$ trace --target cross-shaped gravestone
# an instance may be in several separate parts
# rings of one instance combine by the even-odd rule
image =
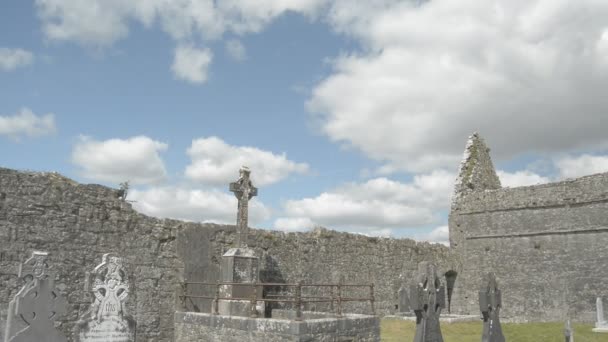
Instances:
[[[12,325],[17,323],[9,319],[7,323],[7,332],[5,340],[9,342],[63,342],[67,341],[66,337],[54,328],[54,321],[58,316],[66,313],[67,301],[54,289],[54,279],[48,272],[48,265],[46,261],[48,254],[43,252],[34,252],[20,269],[20,276],[28,281],[17,294],[9,307],[9,317],[16,316],[25,323],[26,327],[16,333],[12,333]]]
[[[498,287],[494,273],[489,273],[486,278],[479,292],[479,304],[483,319],[483,329],[482,342],[505,342],[499,319],[499,313],[502,305],[501,296],[501,292]]]
[[[248,203],[251,198],[257,195],[257,188],[253,186],[250,177],[251,170],[245,166],[242,166],[240,170],[240,177],[236,182],[230,183],[230,191],[234,193],[238,200],[237,227],[237,247],[247,247],[248,227]]]
[[[427,262],[423,262],[419,264],[419,274],[417,283],[411,287],[410,294],[410,304],[416,316],[416,332],[414,342],[443,342],[439,319],[441,311],[446,306],[445,289],[437,275],[435,266]]]

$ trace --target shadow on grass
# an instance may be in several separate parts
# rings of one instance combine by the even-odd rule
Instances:
[[[505,336],[506,342],[563,342],[564,338],[563,331],[564,327],[564,323],[557,322],[555,323],[528,323],[524,324],[506,323],[502,323],[503,332]],[[441,326],[444,342],[481,342],[482,324],[481,322],[470,322],[447,324]],[[415,332],[415,323],[413,322],[391,319],[384,319],[381,323],[381,342],[409,342],[413,341]],[[608,342],[608,334],[593,333],[591,330],[594,326],[583,324],[573,324],[575,342]]]

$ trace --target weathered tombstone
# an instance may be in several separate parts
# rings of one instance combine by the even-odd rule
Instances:
[[[604,318],[604,314],[602,298],[601,297],[597,297],[596,301],[596,305],[597,321],[595,324],[595,328],[592,329],[593,333],[594,332],[608,333],[608,323]]]
[[[570,320],[567,320],[565,324],[564,332],[565,342],[574,342],[574,335],[573,330],[571,327]]]
[[[91,291],[94,296],[94,301],[90,309],[85,313],[83,318],[77,323],[75,331],[75,340],[81,342],[135,342],[135,320],[127,314],[125,303],[129,293],[128,277],[123,265],[123,259],[109,253],[103,255],[101,263],[96,267],[91,275],[94,279],[92,285],[88,278],[85,282],[86,291]]]
[[[54,320],[66,313],[67,301],[54,289],[54,276],[50,272],[47,260],[49,253],[34,251],[31,257],[20,266],[19,277],[24,280],[25,284],[10,303],[7,316],[7,321],[4,342],[64,342],[68,339],[59,331],[54,328]]]
[[[417,283],[411,286],[410,295],[410,304],[416,316],[416,332],[414,342],[443,342],[443,338],[441,332],[439,318],[441,311],[446,306],[445,295],[445,288],[437,275],[435,266],[427,262],[421,262],[418,267],[419,273]]]
[[[398,308],[397,315],[402,316],[407,316],[411,315],[411,311],[412,311],[410,307],[409,296],[405,287],[403,286],[399,289],[398,294]]]
[[[501,298],[501,292],[498,287],[494,273],[489,273],[486,278],[479,292],[479,305],[483,320],[483,329],[482,342],[504,342],[505,340],[501,327],[499,319],[499,313],[502,305]]]
[[[230,183],[230,189],[235,195],[238,200],[237,227],[237,247],[229,249],[222,257],[221,266],[221,281],[231,283],[241,283],[245,285],[224,285],[220,291],[220,296],[226,298],[246,298],[248,299],[223,300],[218,303],[218,310],[221,315],[244,316],[256,316],[263,311],[263,302],[258,302],[252,307],[250,298],[256,297],[258,299],[262,299],[262,287],[255,288],[249,284],[257,283],[259,279],[259,259],[255,255],[255,251],[247,247],[248,227],[248,204],[252,197],[257,196],[257,189],[253,185],[250,179],[250,170],[244,166],[239,170],[240,176],[236,182]]]

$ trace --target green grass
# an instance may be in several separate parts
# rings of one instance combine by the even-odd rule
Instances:
[[[506,323],[502,323],[503,332],[505,336],[506,342],[564,342],[563,334],[564,324],[558,322],[556,323],[528,323],[524,324]],[[444,342],[481,342],[482,322],[467,322],[465,323],[442,324],[441,328],[444,340]],[[413,342],[415,331],[415,323],[407,321],[392,319],[384,319],[381,323],[381,342]],[[608,334],[593,333],[591,330],[594,326],[583,324],[573,324],[575,342],[608,342]]]

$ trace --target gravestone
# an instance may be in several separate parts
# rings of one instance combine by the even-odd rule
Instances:
[[[596,305],[597,321],[595,324],[595,328],[592,329],[593,332],[608,333],[608,323],[604,318],[604,314],[602,298],[601,297],[597,297],[596,301]]]
[[[218,303],[218,310],[220,314],[234,316],[256,316],[263,311],[263,302],[257,302],[256,306],[252,307],[250,298],[254,297],[262,299],[262,287],[255,288],[249,284],[253,284],[259,282],[259,258],[255,256],[255,251],[247,247],[248,229],[248,204],[252,197],[257,196],[257,188],[253,186],[250,177],[251,171],[244,165],[239,171],[240,177],[236,182],[230,183],[230,191],[234,193],[238,200],[236,248],[231,248],[222,256],[221,265],[221,282],[239,283],[244,285],[224,285],[220,290],[220,296],[226,298],[242,298],[233,300],[223,300]]]
[[[418,275],[416,284],[411,286],[410,295],[410,304],[416,316],[416,333],[414,338],[414,342],[443,342],[443,338],[441,332],[439,319],[441,311],[446,305],[445,288],[437,274],[435,265],[428,262],[423,262],[418,265]]]
[[[403,286],[399,289],[398,294],[398,309],[396,314],[399,316],[410,316],[412,315],[412,311],[410,307],[409,296],[405,287]]]
[[[565,342],[574,342],[574,335],[573,330],[571,327],[570,320],[567,320],[565,324],[564,333]]]
[[[54,321],[66,312],[67,302],[63,296],[58,293],[54,286],[54,276],[50,271],[47,261],[49,253],[34,251],[31,257],[20,266],[19,277],[26,282],[9,304],[4,342],[66,342],[67,338],[54,327]]]
[[[102,262],[96,267],[91,275],[94,283],[90,284],[90,279],[85,280],[86,290],[92,292],[94,300],[90,308],[76,325],[75,332],[75,338],[77,342],[135,342],[135,320],[127,314],[125,304],[129,291],[128,276],[124,268],[123,259],[109,253],[102,256]]]
[[[489,273],[486,278],[479,292],[479,304],[482,315],[483,323],[483,327],[482,342],[505,342],[499,319],[499,313],[502,305],[501,298],[501,292],[497,284],[495,276],[493,273]]]

